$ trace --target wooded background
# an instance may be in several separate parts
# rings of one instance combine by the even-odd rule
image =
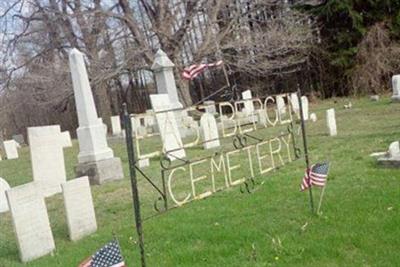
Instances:
[[[327,1],[309,0],[297,1],[281,0],[104,0],[10,0],[0,2],[1,49],[0,84],[0,127],[7,138],[16,133],[25,133],[25,127],[60,123],[63,129],[75,132],[77,121],[68,61],[68,51],[75,47],[84,53],[99,116],[108,124],[110,115],[119,114],[122,102],[127,102],[130,112],[139,113],[151,108],[148,95],[156,92],[153,75],[150,69],[156,51],[161,47],[176,65],[175,74],[181,101],[186,106],[190,106],[228,84],[221,68],[209,70],[191,82],[181,79],[182,68],[195,63],[209,63],[223,59],[230,86],[228,91],[213,96],[213,100],[232,99],[231,91],[239,92],[251,88],[253,95],[262,96],[280,92],[295,91],[298,83],[304,92],[312,96],[324,97],[380,93],[390,89],[390,76],[399,71],[400,56],[398,40],[400,36],[400,1],[380,0],[331,0]]]

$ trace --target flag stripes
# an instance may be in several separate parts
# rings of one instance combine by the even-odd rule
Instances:
[[[322,187],[325,186],[327,180],[327,176],[329,168],[329,163],[319,163],[312,165],[310,169],[307,169],[301,183],[300,188],[301,186],[301,191],[303,191],[314,185]]]
[[[182,73],[182,77],[187,80],[192,80],[198,76],[200,74],[207,68],[213,67],[217,67],[223,64],[223,61],[221,60],[214,63],[206,64],[194,64],[184,69],[184,70]]]

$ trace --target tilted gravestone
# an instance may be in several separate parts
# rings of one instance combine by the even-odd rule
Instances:
[[[61,192],[60,184],[66,181],[66,173],[63,148],[72,147],[71,139],[68,131],[62,132],[59,125],[50,125],[52,126],[28,127],[28,136],[30,147],[30,153],[33,175],[33,180],[37,182],[41,187],[44,194],[47,197],[55,194]]]
[[[76,169],[77,176],[89,176],[90,182],[94,184],[101,184],[107,181],[122,179],[124,177],[122,167],[121,160],[114,156],[113,151],[108,146],[106,138],[106,128],[101,118],[98,118],[94,100],[91,90],[87,73],[82,53],[73,48],[69,55],[70,69],[72,77],[76,107],[78,116],[79,126],[77,130],[77,134],[79,143],[78,165]]]
[[[95,232],[97,229],[97,224],[95,214],[90,186],[88,177],[87,176],[74,179],[62,184],[62,189],[69,233],[69,236],[72,241],[78,240],[90,234]]]
[[[330,136],[336,136],[337,134],[336,122],[335,115],[335,110],[333,108],[326,110],[327,126],[329,133]]]
[[[54,239],[51,230],[49,220],[44,199],[39,186],[34,182],[18,186],[6,191],[6,195],[11,213],[12,220],[17,240],[21,260],[24,262],[30,261],[50,253],[55,249]]]
[[[18,152],[18,148],[20,148],[19,142],[18,144],[15,140],[5,140],[7,141],[3,141],[3,145],[6,155],[7,159],[17,159],[19,156]]]
[[[217,147],[221,146],[220,145],[218,130],[217,124],[215,119],[213,115],[209,113],[205,113],[201,116],[200,123],[201,131],[201,135],[203,138],[203,145],[204,149],[209,149]]]
[[[167,152],[167,155],[170,160],[175,160],[178,158],[183,158],[186,156],[181,137],[176,121],[174,112],[167,110],[171,110],[171,106],[169,100],[168,95],[164,94],[154,94],[149,96],[152,104],[153,109],[156,113],[156,118],[159,128],[163,145],[164,151]]]
[[[2,178],[0,176],[0,213],[8,211],[9,209],[5,192],[10,189],[10,187],[8,183]]]

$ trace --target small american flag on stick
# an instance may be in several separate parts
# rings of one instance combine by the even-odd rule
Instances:
[[[80,267],[125,267],[125,264],[123,258],[121,254],[120,247],[116,239],[107,244],[99,250],[93,255],[89,258],[83,261],[79,266]]]
[[[303,178],[301,185],[301,191],[303,191],[314,185],[322,187],[325,186],[327,178],[329,167],[329,163],[325,162],[326,163],[319,163],[312,165],[310,169],[307,169]]]
[[[187,80],[192,80],[198,76],[200,74],[207,68],[212,67],[217,67],[222,65],[223,63],[223,61],[221,60],[214,63],[206,64],[194,64],[190,66],[185,68],[182,74],[182,77]]]

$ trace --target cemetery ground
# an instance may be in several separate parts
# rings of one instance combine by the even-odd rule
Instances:
[[[276,171],[256,176],[257,186],[252,194],[240,193],[240,186],[232,187],[203,200],[195,201],[159,215],[152,208],[157,195],[138,173],[142,213],[144,218],[144,232],[147,266],[395,266],[400,264],[400,216],[399,209],[400,191],[399,170],[379,167],[369,153],[386,150],[391,142],[398,140],[400,104],[391,103],[387,96],[378,102],[370,102],[367,98],[351,99],[354,108],[346,110],[342,107],[349,99],[338,99],[336,104],[332,100],[310,104],[310,112],[316,111],[318,118],[317,123],[307,122],[307,130],[311,162],[330,160],[331,166],[321,215],[310,215],[308,192],[299,192],[299,186],[305,169],[304,160],[300,159],[286,165]],[[17,245],[9,213],[0,214],[0,266],[77,266],[80,261],[89,256],[111,239],[113,231],[120,242],[127,266],[139,266],[139,256],[135,230],[126,150],[124,143],[113,143],[112,147],[116,155],[123,160],[125,179],[100,186],[92,186],[98,229],[96,233],[77,242],[69,242],[62,198],[60,194],[46,200],[57,249],[52,256],[47,256],[24,265],[19,262]],[[28,148],[20,149],[20,159],[0,161],[0,176],[6,179],[12,187],[32,181]],[[326,128],[325,109],[335,106],[338,129],[338,137],[328,137]],[[66,168],[68,179],[74,178],[73,168],[77,160],[78,144],[74,141],[74,147],[65,149]],[[144,171],[156,181],[160,181],[160,168],[158,159],[154,159]],[[196,148],[187,150],[190,158],[211,152]],[[248,175],[248,168],[235,170],[237,176]],[[143,145],[145,150],[153,147],[155,141],[151,140]],[[314,189],[314,202],[318,202],[320,190]],[[226,139],[223,146],[232,148],[232,143]],[[268,130],[258,131],[258,135],[268,135]],[[180,183],[178,188],[191,188]]]

